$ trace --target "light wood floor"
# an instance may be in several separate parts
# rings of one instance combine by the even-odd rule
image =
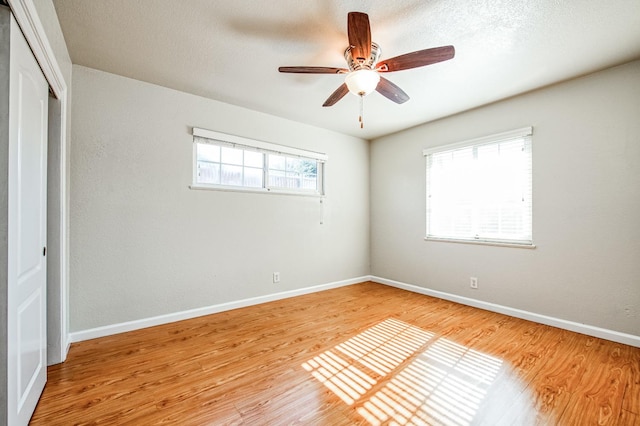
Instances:
[[[640,349],[372,283],[365,283],[123,334],[72,344],[67,362],[49,368],[46,388],[32,420],[33,425],[111,424],[125,425],[174,424],[184,425],[227,424],[275,425],[288,424],[334,425],[369,424],[516,425],[640,425]]]

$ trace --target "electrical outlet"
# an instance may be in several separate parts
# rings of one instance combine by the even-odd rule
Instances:
[[[476,277],[470,277],[470,288],[474,289],[478,289],[478,278]]]
[[[273,283],[279,283],[280,281],[280,273],[278,272],[274,272],[273,275]]]

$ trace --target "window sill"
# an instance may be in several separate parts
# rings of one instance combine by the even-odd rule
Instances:
[[[226,192],[260,193],[265,194],[272,194],[287,195],[322,198],[325,196],[317,192],[302,192],[282,190],[259,188],[238,187],[228,186],[212,186],[191,184],[193,185],[189,185],[189,189],[196,190],[221,191]]]
[[[500,242],[473,240],[464,240],[456,239],[444,238],[424,237],[424,241],[445,242],[462,244],[483,245],[505,247],[517,248],[526,249],[535,249],[537,245],[531,244],[522,244],[512,243]]]

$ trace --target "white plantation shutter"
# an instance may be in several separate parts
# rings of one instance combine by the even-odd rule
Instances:
[[[427,178],[427,239],[439,239],[532,245],[532,166],[531,143],[532,128],[528,127],[487,137],[434,149],[425,150]]]

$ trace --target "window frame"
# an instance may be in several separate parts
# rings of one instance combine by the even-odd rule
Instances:
[[[431,148],[423,149],[423,155],[425,158],[425,181],[426,185],[425,190],[425,235],[424,239],[427,241],[441,241],[457,243],[477,244],[524,248],[536,248],[533,239],[533,156],[532,150],[533,144],[532,137],[534,128],[530,126],[509,131],[450,144]],[[430,235],[430,221],[429,166],[430,155],[466,148],[472,148],[475,150],[481,146],[497,144],[520,138],[525,138],[525,147],[528,147],[529,155],[528,154],[529,184],[530,190],[528,204],[529,212],[528,216],[530,227],[530,239],[511,239],[484,237],[480,237],[477,235],[472,238],[466,238],[451,236],[440,236],[433,234]]]
[[[229,134],[193,127],[192,136],[192,183],[188,188],[198,190],[210,190],[267,193],[306,196],[322,197],[326,195],[325,182],[325,166],[328,159],[327,154],[261,141]],[[197,154],[198,144],[207,144],[205,143],[221,147],[230,147],[247,151],[260,152],[263,156],[262,175],[262,187],[208,183],[198,182],[198,158]],[[288,158],[299,158],[316,161],[316,189],[286,188],[269,185],[269,155],[276,155]]]

